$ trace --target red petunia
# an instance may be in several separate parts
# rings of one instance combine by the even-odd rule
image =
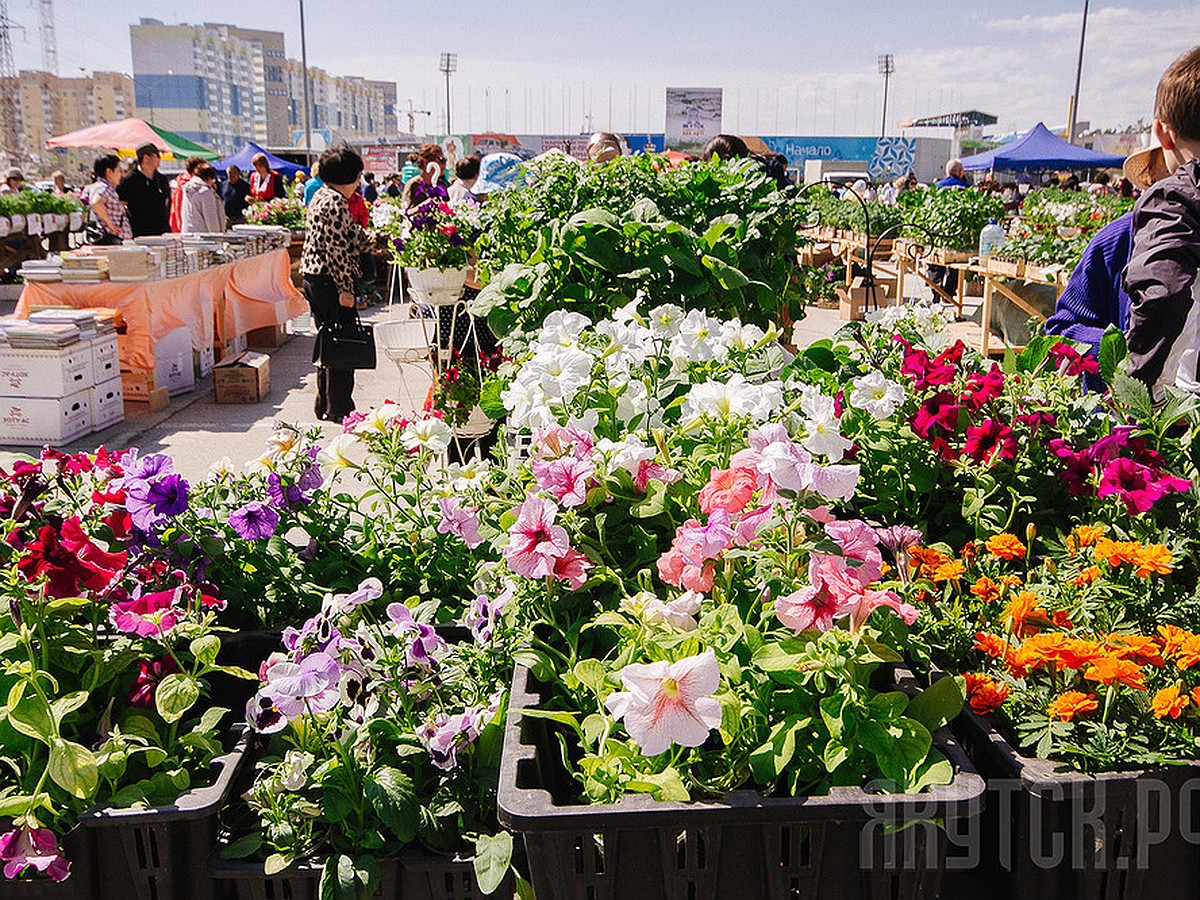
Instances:
[[[1018,443],[1010,427],[994,419],[987,419],[980,425],[966,428],[966,439],[963,449],[964,454],[976,462],[980,462],[990,465],[998,459],[1010,460],[1015,458],[1018,450]]]

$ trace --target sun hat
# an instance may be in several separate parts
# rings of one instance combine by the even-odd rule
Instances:
[[[1156,136],[1152,135],[1149,146],[1128,156],[1123,165],[1123,174],[1137,187],[1144,190],[1171,174],[1169,170],[1160,144]]]
[[[479,176],[471,188],[472,194],[488,194],[500,191],[517,183],[524,171],[524,162],[514,154],[501,152],[486,155],[481,159]]]
[[[14,179],[24,181],[25,179],[22,171],[19,168],[13,167],[8,169],[5,175],[5,181]]]

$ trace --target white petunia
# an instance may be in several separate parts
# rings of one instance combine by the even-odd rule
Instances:
[[[211,465],[206,476],[208,480],[215,481],[222,481],[233,476],[234,472],[232,461],[229,456],[224,456]]]
[[[452,464],[447,471],[447,478],[454,490],[461,492],[484,485],[487,481],[491,466],[489,460],[476,458],[465,464]]]
[[[905,392],[901,385],[886,378],[880,370],[874,370],[869,373],[852,381],[853,389],[849,395],[848,402],[851,407],[865,411],[875,419],[879,420],[891,417],[899,405],[904,402]]]
[[[644,382],[637,380],[630,380],[625,384],[624,389],[617,399],[616,415],[621,424],[627,424],[637,417],[647,415],[650,408],[648,388]]]
[[[723,360],[728,354],[728,349],[720,340],[720,322],[709,318],[703,310],[692,310],[686,314],[671,344],[671,357],[682,356],[689,362],[707,362],[715,360]]]
[[[386,434],[390,429],[392,423],[397,419],[403,417],[405,410],[391,401],[387,401],[378,408],[373,408],[366,414],[366,418],[356,424],[353,428],[354,434]]]
[[[685,398],[682,413],[685,420],[706,416],[728,420],[732,416],[749,416],[758,421],[763,421],[779,408],[782,401],[782,392],[778,382],[771,382],[761,385],[754,385],[747,382],[744,376],[735,373],[725,381],[711,380],[692,386]]]
[[[579,313],[563,310],[555,310],[546,317],[539,331],[536,342],[539,347],[574,347],[578,345],[580,334],[591,326],[591,320]]]
[[[673,304],[664,304],[650,311],[648,316],[650,331],[655,338],[671,339],[678,333],[684,317],[684,311],[679,307]]]
[[[745,351],[754,347],[765,336],[765,332],[758,326],[751,324],[744,325],[736,318],[722,324],[720,340],[723,345],[732,350]]]
[[[321,449],[318,454],[317,460],[325,476],[335,470],[358,467],[356,463],[351,460],[347,453],[359,443],[355,435],[347,433],[341,433],[336,435],[327,447]]]
[[[800,443],[809,452],[815,455],[824,455],[833,463],[839,462],[848,448],[852,447],[852,442],[840,434],[840,423],[835,414],[835,404],[833,398],[823,394],[817,388],[805,387],[802,394],[801,409],[806,416],[803,426],[807,436]]]
[[[570,403],[576,395],[591,379],[593,359],[590,355],[576,348],[553,347],[540,350],[523,366],[520,374],[521,380],[536,381],[551,401],[558,400],[565,404]]]
[[[646,446],[639,434],[626,434],[620,442],[615,442],[607,438],[600,439],[595,445],[595,457],[605,464],[606,470],[610,472],[623,469],[632,475],[636,475],[642,462],[653,460],[656,455],[656,448]]]
[[[453,436],[450,426],[441,419],[434,417],[430,417],[410,423],[401,434],[401,443],[408,451],[419,450],[432,453],[436,455],[445,452],[448,448]]]
[[[512,427],[519,430],[528,428],[545,427],[555,423],[557,419],[549,406],[549,399],[540,384],[517,379],[513,381],[501,394],[501,399],[508,413],[509,423]]]

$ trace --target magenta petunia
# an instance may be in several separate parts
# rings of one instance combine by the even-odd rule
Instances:
[[[38,872],[46,875],[54,882],[64,881],[70,875],[70,863],[61,852],[57,838],[50,829],[40,828],[18,827],[0,836],[0,860],[3,864],[4,877],[11,880],[19,878],[26,869],[31,867]]]
[[[115,628],[123,633],[134,634],[143,637],[161,637],[171,632],[183,616],[183,612],[177,604],[181,589],[172,589],[143,595],[132,600],[115,603],[110,609],[110,620]]]

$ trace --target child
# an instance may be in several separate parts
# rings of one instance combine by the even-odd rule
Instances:
[[[1130,374],[1148,384],[1155,401],[1162,401],[1165,384],[1200,394],[1200,279],[1196,278],[1200,262],[1200,45],[1184,53],[1167,68],[1156,89],[1153,135],[1159,145],[1144,152],[1147,165],[1155,165],[1154,153],[1160,153],[1168,175],[1143,194],[1134,209],[1134,237],[1130,261],[1125,273],[1125,287],[1131,302],[1127,337],[1130,356]],[[1126,164],[1138,162],[1133,156]]]

